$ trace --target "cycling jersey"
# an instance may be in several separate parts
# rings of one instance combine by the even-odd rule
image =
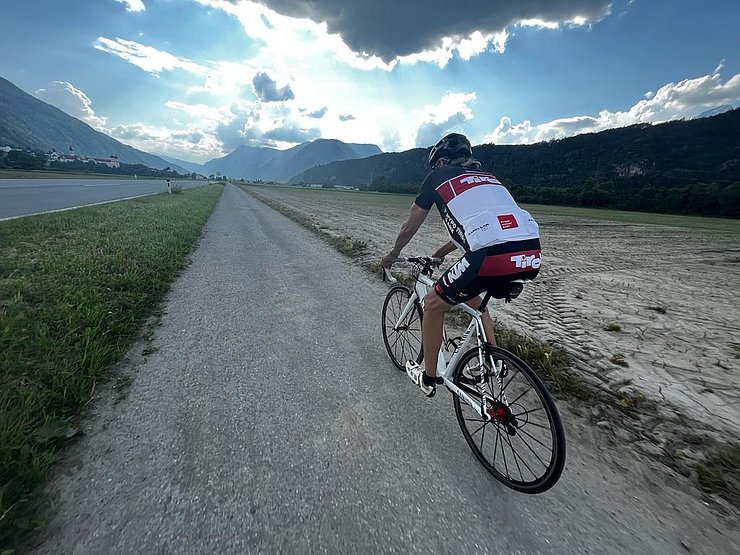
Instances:
[[[468,252],[512,241],[520,241],[539,238],[538,225],[528,212],[518,207],[512,196],[496,177],[489,173],[467,169],[460,166],[446,166],[432,171],[423,182],[415,201],[418,206],[427,210],[436,205],[452,240],[458,247]]]

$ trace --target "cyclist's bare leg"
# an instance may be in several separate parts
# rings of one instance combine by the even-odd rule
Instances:
[[[481,318],[487,340],[492,345],[496,346],[495,331],[491,317],[487,308],[486,311],[482,314]],[[484,300],[479,296],[465,302],[471,307],[477,310],[482,302]]]
[[[427,293],[424,300],[424,315],[422,323],[422,340],[425,369],[425,373],[430,377],[437,377],[437,360],[443,337],[443,323],[445,313],[453,306],[445,301],[431,288]]]
[[[437,360],[443,337],[443,327],[444,315],[452,306],[440,297],[434,290],[430,289],[427,293],[424,300],[424,317],[422,323],[422,338],[425,372],[428,376],[433,377],[437,376]],[[489,343],[496,345],[493,322],[487,309],[481,317],[485,333]],[[477,310],[483,300],[482,297],[474,297],[465,303]]]

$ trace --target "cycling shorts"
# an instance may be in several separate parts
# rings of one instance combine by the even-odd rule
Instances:
[[[511,289],[511,281],[518,279],[534,279],[538,274],[541,262],[540,243],[539,238],[499,244],[474,251],[467,252],[438,279],[434,286],[436,293],[449,304],[459,304],[485,292],[491,292],[493,298],[506,298]]]

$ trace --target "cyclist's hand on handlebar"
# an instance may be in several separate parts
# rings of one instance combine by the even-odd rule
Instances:
[[[431,256],[432,262],[432,267],[436,267],[439,268],[445,260],[445,256],[440,256],[435,254]]]
[[[392,252],[387,255],[381,260],[381,267],[385,269],[390,269],[393,264],[397,259],[398,257]]]

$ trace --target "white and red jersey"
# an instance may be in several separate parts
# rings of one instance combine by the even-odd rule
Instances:
[[[469,252],[499,244],[539,238],[539,226],[529,213],[518,206],[509,192],[492,174],[472,170],[459,166],[446,166],[432,171],[425,179],[415,200],[416,205],[427,210],[436,205],[453,242],[460,248]]]

